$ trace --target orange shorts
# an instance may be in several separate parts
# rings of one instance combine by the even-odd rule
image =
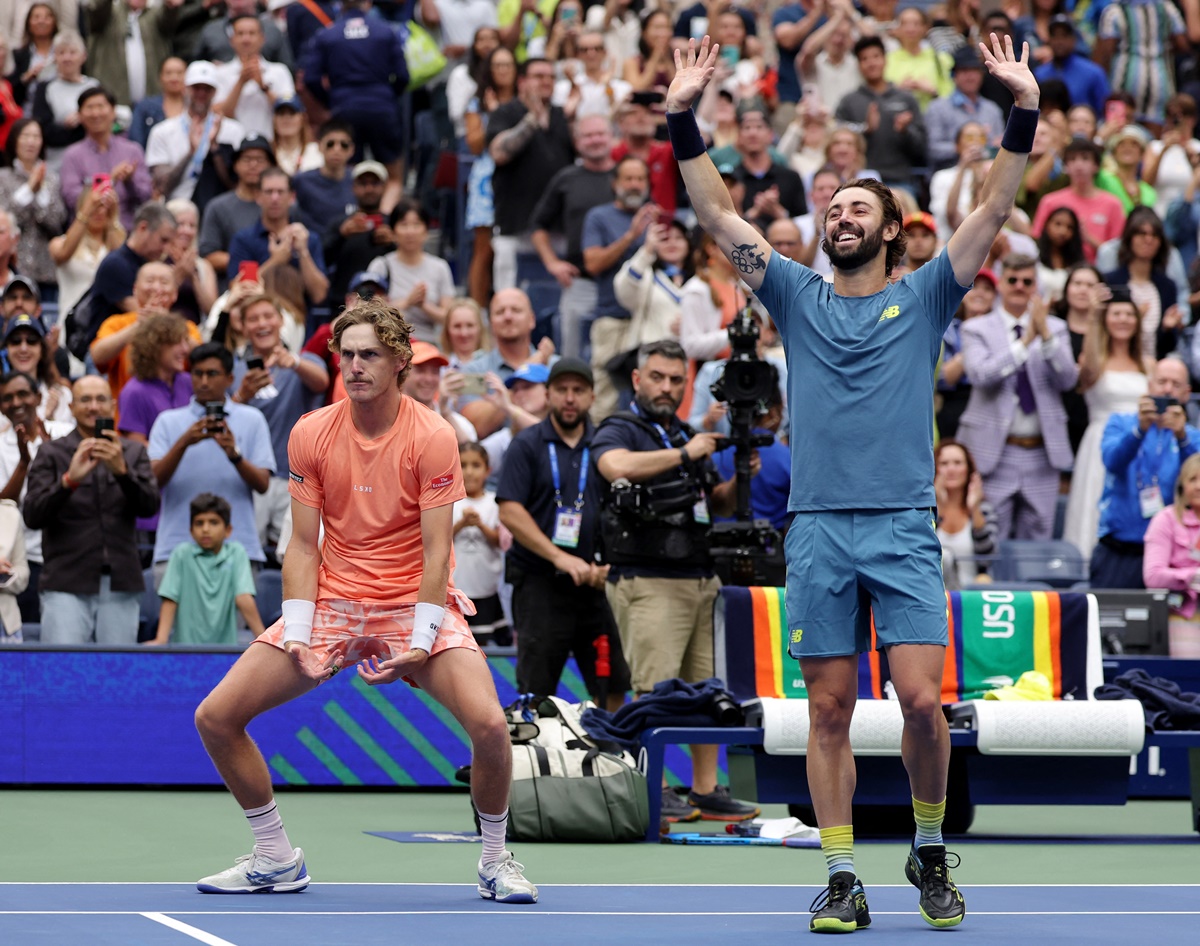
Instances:
[[[347,657],[343,668],[373,653],[383,659],[403,653],[410,649],[416,604],[383,605],[327,599],[317,602],[310,645],[316,656],[323,661],[333,652],[339,651]],[[482,654],[462,612],[456,607],[448,605],[439,631],[432,648],[431,657],[449,649],[461,648]],[[283,650],[283,622],[282,617],[255,640]],[[356,642],[371,638],[374,645],[367,651],[362,651]]]

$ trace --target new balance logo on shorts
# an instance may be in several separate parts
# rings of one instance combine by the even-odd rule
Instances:
[[[802,642],[803,629],[795,629],[791,631],[791,637],[790,642],[793,644],[798,644]]]

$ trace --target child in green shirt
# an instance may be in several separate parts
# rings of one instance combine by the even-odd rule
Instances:
[[[162,601],[155,644],[230,645],[237,644],[237,612],[241,614],[256,637],[265,630],[255,603],[256,588],[247,553],[240,543],[228,540],[232,532],[230,504],[223,498],[210,493],[195,496],[190,505],[192,543],[182,543],[173,550],[158,593]]]

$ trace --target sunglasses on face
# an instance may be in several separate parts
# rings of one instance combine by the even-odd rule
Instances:
[[[327,149],[336,147],[345,150],[351,150],[353,147],[353,143],[345,140],[330,140],[324,143]]]
[[[1006,282],[1010,285],[1021,285],[1027,287],[1031,287],[1035,284],[1035,279],[1031,277],[1007,277]]]

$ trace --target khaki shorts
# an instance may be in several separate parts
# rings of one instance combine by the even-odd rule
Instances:
[[[314,654],[323,661],[335,650],[345,654],[347,670],[359,647],[355,642],[367,638],[373,639],[388,654],[380,659],[401,654],[410,649],[416,604],[382,605],[327,599],[317,603],[310,646]],[[447,606],[441,627],[432,647],[431,657],[450,649],[461,648],[482,654],[463,614],[456,608]],[[283,622],[282,617],[255,640],[283,650]]]
[[[721,584],[717,578],[677,578],[625,577],[606,585],[607,596],[619,629],[623,649],[630,668],[633,691],[639,694],[649,693],[658,682],[678,677],[691,684],[712,677],[714,670],[713,641],[713,608]]]

